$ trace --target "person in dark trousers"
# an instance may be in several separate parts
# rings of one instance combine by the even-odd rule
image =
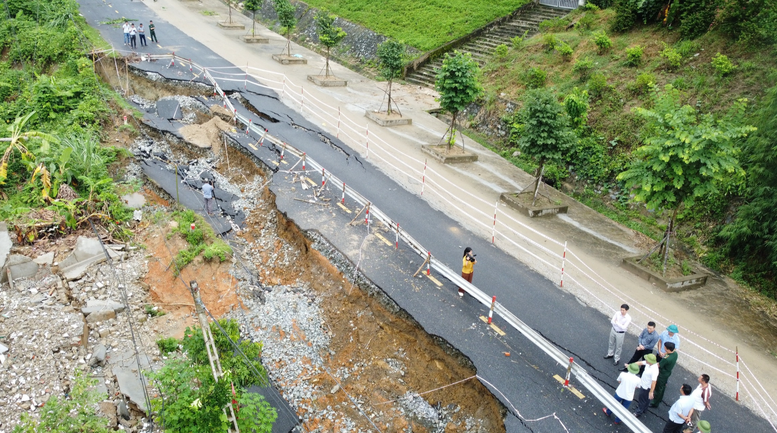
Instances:
[[[693,401],[690,396],[691,392],[691,386],[687,384],[683,384],[681,387],[681,397],[673,404],[668,413],[669,416],[662,433],[678,433],[682,432],[686,423],[690,421],[691,418],[689,414],[693,406]]]
[[[143,23],[139,24],[138,33],[140,41],[140,45],[143,46],[147,46],[145,34],[145,30],[142,24]]]
[[[134,24],[131,24],[129,35],[130,35],[130,42],[131,48],[136,48],[137,36],[136,38],[137,33],[137,29],[135,28]]]
[[[634,414],[637,418],[639,417],[647,411],[651,399],[653,398],[659,372],[659,368],[655,355],[651,353],[646,355],[644,361],[638,361],[635,365],[640,365],[644,370],[641,375],[641,379],[640,388],[637,392],[637,408]],[[631,365],[635,364],[627,364]]]
[[[205,210],[209,216],[211,214],[211,203],[214,197],[214,189],[212,185],[210,180],[207,180],[202,187],[202,191],[205,202]]]
[[[666,350],[664,358],[659,361],[659,372],[654,393],[654,399],[651,401],[650,408],[657,408],[662,401],[664,392],[665,392],[667,382],[677,361],[678,355],[675,349],[675,345],[671,342],[667,342],[664,346],[665,350]]]
[[[462,262],[462,278],[463,278],[470,283],[472,283],[474,270],[474,266],[477,262],[473,251],[471,247],[466,247],[464,251]],[[463,288],[459,287],[458,292],[459,296],[463,297],[465,292],[464,292]]]
[[[638,338],[638,345],[634,353],[631,358],[626,364],[634,363],[641,360],[646,354],[651,354],[659,338],[659,334],[655,329],[656,324],[651,320],[642,331]],[[640,370],[640,376],[644,368],[643,366]],[[625,367],[620,371],[626,371]]]
[[[158,43],[155,32],[155,26],[152,20],[149,20],[149,26],[148,24],[149,34],[150,40],[153,42]]]

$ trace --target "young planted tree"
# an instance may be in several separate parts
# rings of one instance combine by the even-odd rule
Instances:
[[[442,109],[452,115],[451,123],[446,133],[450,135],[447,141],[449,151],[455,141],[455,126],[458,113],[478,98],[484,92],[479,80],[480,70],[479,65],[472,58],[470,54],[457,51],[453,56],[446,53],[442,66],[437,75],[435,87],[440,94],[440,105]]]
[[[326,56],[325,75],[327,78],[330,74],[329,62],[330,58],[330,52],[331,48],[339,44],[344,39],[347,34],[342,28],[335,25],[336,16],[324,13],[319,13],[315,19],[320,43],[326,47]]]
[[[739,140],[756,129],[751,126],[743,126],[741,119],[745,107],[743,101],[737,102],[731,114],[726,119],[716,120],[711,114],[699,115],[694,107],[680,104],[680,92],[669,84],[664,92],[654,94],[654,105],[653,109],[635,108],[635,112],[646,120],[644,135],[644,144],[632,153],[636,158],[626,171],[618,175],[618,179],[624,182],[634,195],[634,200],[645,203],[649,210],[671,210],[671,216],[663,238],[642,260],[661,248],[664,275],[666,268],[670,239],[674,231],[678,211],[681,205],[691,206],[696,198],[712,195],[718,191],[718,183],[724,179],[745,175],[738,162]]]
[[[251,36],[255,36],[255,22],[256,24],[255,17],[256,11],[261,8],[261,0],[243,0],[243,8],[248,11],[252,12],[252,23]]]
[[[225,0],[228,6],[228,21],[230,25],[232,22],[232,15],[233,3],[236,1],[234,0]]]
[[[392,104],[391,93],[393,80],[401,76],[404,64],[406,53],[406,47],[403,43],[393,40],[387,40],[379,45],[377,51],[377,55],[379,59],[379,67],[381,71],[381,75],[388,81],[387,89],[388,103],[387,113],[392,115]]]
[[[524,98],[524,104],[521,110],[514,116],[511,128],[511,136],[510,140],[518,146],[524,154],[535,160],[538,164],[534,182],[527,187],[524,191],[533,185],[534,189],[532,205],[535,204],[546,165],[550,163],[561,164],[573,143],[574,137],[569,126],[569,120],[565,113],[564,107],[560,104],[552,91],[545,89],[535,89],[527,92]]]
[[[282,27],[280,32],[285,33],[287,40],[286,48],[287,56],[291,56],[290,49],[291,42],[290,41],[291,34],[297,22],[295,15],[296,10],[289,0],[273,0],[276,13]]]

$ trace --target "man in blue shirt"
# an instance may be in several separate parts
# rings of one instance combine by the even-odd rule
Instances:
[[[687,384],[683,384],[681,387],[681,396],[672,406],[669,411],[669,419],[666,423],[662,433],[681,433],[686,423],[690,421],[690,412],[693,407],[693,400],[690,396],[692,391],[691,386]]]
[[[673,324],[668,326],[664,332],[660,334],[658,344],[658,349],[657,358],[659,361],[667,355],[666,347],[666,342],[673,342],[675,346],[674,350],[678,351],[680,347],[679,328]]]
[[[202,187],[202,191],[205,202],[205,210],[209,216],[211,214],[211,203],[213,199],[213,193],[214,189],[212,185],[210,180],[207,180]]]
[[[626,364],[634,363],[641,360],[646,354],[651,354],[659,338],[659,334],[655,330],[656,323],[650,320],[645,328],[638,337],[638,345],[632,357]],[[625,367],[620,371],[626,371]],[[641,374],[642,369],[640,371]]]

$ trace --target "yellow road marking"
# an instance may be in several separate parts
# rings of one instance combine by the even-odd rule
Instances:
[[[269,161],[272,163],[277,166],[278,165],[280,164],[276,161]]]
[[[490,326],[495,332],[501,336],[503,336],[507,334],[498,327],[495,324],[491,323]],[[488,319],[484,316],[480,316],[480,318],[484,323],[488,323]]]
[[[350,210],[340,202],[337,202],[338,206],[343,209],[343,210],[349,214],[351,213],[351,210]]]
[[[285,160],[281,160],[281,163],[284,164],[288,165],[288,162]]]
[[[252,149],[257,150],[259,149],[257,148],[256,148],[250,141],[248,144]]]
[[[394,245],[379,233],[375,233],[376,236],[380,239],[386,244],[391,247],[395,246]],[[430,278],[434,278],[432,277],[430,276]],[[435,279],[434,281],[436,281]]]
[[[580,399],[584,399],[585,397],[581,392],[577,390],[574,386],[571,385],[566,388],[569,390]],[[554,375],[553,377],[563,385],[564,381],[562,377],[558,375]]]
[[[443,284],[438,280],[434,277],[430,275],[427,275],[428,278],[439,287],[441,287]],[[387,241],[386,241],[389,245],[394,246]]]

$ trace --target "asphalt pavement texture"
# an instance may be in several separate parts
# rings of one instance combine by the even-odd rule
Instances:
[[[536,422],[523,421],[555,413],[570,432],[627,431],[626,427],[615,425],[601,413],[601,404],[582,389],[583,399],[564,389],[555,376],[564,377],[566,366],[558,365],[516,331],[496,317],[493,322],[507,334],[501,336],[479,319],[489,311],[471,297],[459,298],[454,284],[439,277],[441,287],[425,276],[411,277],[424,260],[402,245],[397,251],[393,245],[393,231],[374,223],[366,242],[367,228],[363,223],[348,225],[360,207],[345,200],[349,213],[336,205],[341,193],[337,185],[329,185],[320,198],[314,196],[312,183],[320,185],[321,174],[309,173],[311,187],[303,190],[299,175],[284,173],[297,161],[293,158],[279,159],[280,149],[266,142],[259,147],[257,134],[230,133],[234,144],[276,172],[270,185],[279,210],[302,229],[318,231],[355,264],[359,263],[359,270],[431,335],[438,336],[472,362],[479,376],[497,387],[498,392],[486,384],[511,412],[504,421],[508,432],[564,432],[564,428],[553,417]],[[618,368],[605,358],[610,327],[608,318],[487,241],[472,234],[468,229],[397,184],[339,140],[325,132],[282,103],[273,90],[245,91],[241,83],[223,83],[222,89],[229,94],[239,93],[261,115],[251,114],[245,106],[233,99],[236,108],[270,133],[301,150],[367,198],[452,269],[459,270],[463,249],[469,245],[478,255],[473,282],[570,356],[608,389],[615,390]],[[104,38],[121,49],[124,37],[120,28],[102,23],[122,17],[155,22],[160,43],[136,49],[138,53],[173,53],[207,67],[234,66],[189,36],[175,29],[141,3],[123,0],[109,4],[99,0],[80,0],[81,11],[88,23],[99,30]],[[750,431],[765,432],[772,430],[767,422],[726,395],[714,393],[711,409],[702,414],[716,432]],[[692,373],[677,365],[670,379],[662,406],[651,410],[640,420],[653,431],[662,431],[670,405],[679,397],[679,387],[685,382],[695,388],[700,371]],[[133,67],[177,82],[206,81],[190,72],[188,66],[160,61],[135,63]],[[636,345],[636,337],[627,335],[622,357],[627,361]],[[143,120],[150,127],[160,127],[161,118]],[[168,121],[167,129],[176,130],[176,125]],[[388,244],[376,236],[376,232],[389,240]],[[224,31],[215,27],[204,31]]]

